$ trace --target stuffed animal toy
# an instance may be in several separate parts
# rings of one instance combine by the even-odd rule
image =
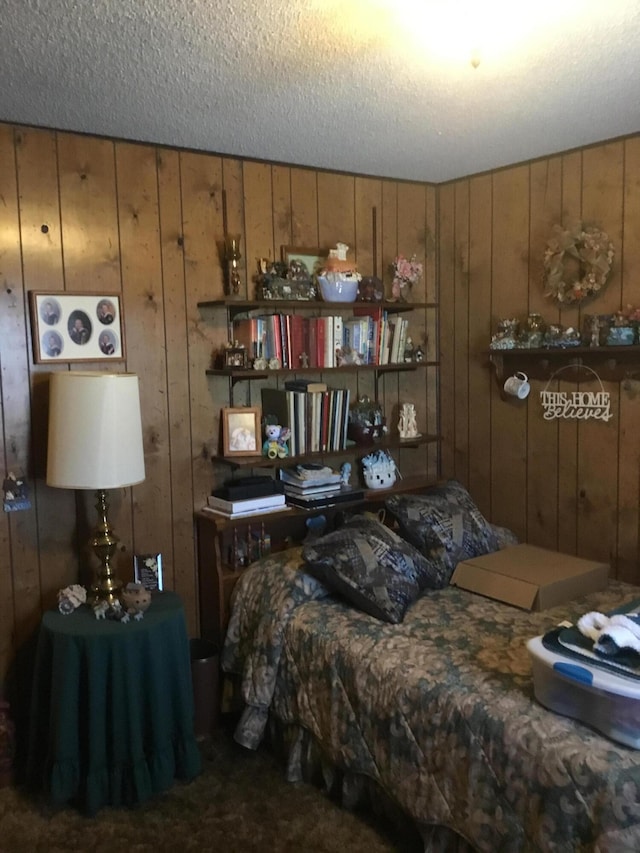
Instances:
[[[287,441],[290,435],[290,430],[286,427],[276,424],[265,424],[265,434],[266,438],[263,445],[263,454],[272,459],[288,457],[289,452]]]

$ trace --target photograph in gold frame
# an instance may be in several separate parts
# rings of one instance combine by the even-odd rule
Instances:
[[[224,407],[221,412],[223,448],[223,456],[255,456],[261,454],[261,407]]]

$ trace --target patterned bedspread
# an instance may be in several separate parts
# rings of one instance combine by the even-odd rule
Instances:
[[[257,746],[268,714],[309,731],[334,765],[371,778],[420,826],[438,823],[454,829],[481,851],[612,851],[640,851],[640,751],[621,746],[577,722],[549,712],[535,701],[526,640],[547,631],[564,618],[574,621],[588,610],[607,611],[639,596],[638,589],[613,581],[608,590],[542,613],[529,613],[452,587],[424,594],[409,610],[399,626],[381,622],[330,597],[321,585],[300,571],[300,552],[297,548],[256,565],[244,573],[236,589],[234,609],[223,655],[223,668],[242,675],[242,693],[248,708],[236,734],[241,743]]]

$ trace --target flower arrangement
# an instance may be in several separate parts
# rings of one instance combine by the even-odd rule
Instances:
[[[406,295],[415,283],[420,280],[423,272],[423,265],[416,261],[415,254],[409,259],[402,255],[397,256],[394,261],[392,267],[393,272],[392,295],[394,300],[406,301]]]
[[[545,295],[555,299],[562,305],[575,304],[589,297],[597,295],[604,287],[611,269],[614,253],[613,245],[607,233],[594,227],[578,225],[571,229],[565,229],[557,225],[553,229],[554,233],[548,242],[544,257]]]

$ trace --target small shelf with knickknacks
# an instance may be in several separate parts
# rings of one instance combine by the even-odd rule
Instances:
[[[197,306],[201,309],[227,309],[231,318],[240,313],[257,309],[261,309],[274,311],[309,310],[321,313],[334,313],[338,311],[347,311],[355,307],[368,306],[378,306],[389,312],[402,313],[425,308],[437,308],[437,303],[417,302],[411,303],[407,302],[384,300],[377,301],[327,302],[319,300],[300,299],[294,300],[268,299],[238,300],[232,298],[198,301]]]
[[[576,370],[565,370],[562,375],[564,380],[589,381],[595,378],[594,370],[602,381],[620,381],[640,376],[640,340],[638,336],[638,309],[631,309],[605,315],[584,315],[582,333],[571,327],[565,328],[558,324],[546,325],[540,314],[530,314],[524,326],[515,318],[499,320],[497,333],[493,337],[487,354],[495,372],[497,382],[502,387],[507,377],[517,372],[525,373],[529,379],[547,380],[562,367],[574,367]]]

